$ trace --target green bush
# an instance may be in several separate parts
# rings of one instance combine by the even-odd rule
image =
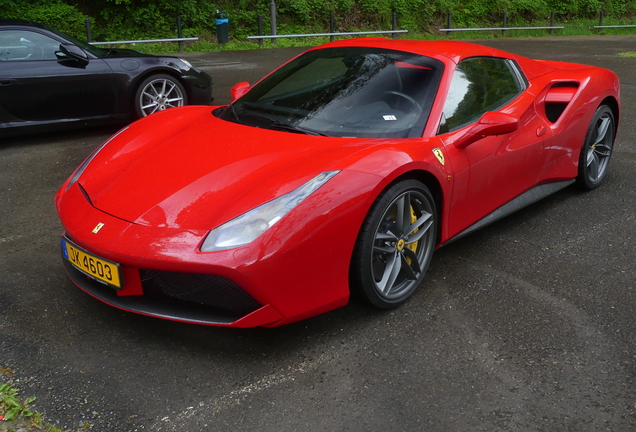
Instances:
[[[367,30],[389,30],[393,11],[397,13],[398,28],[420,33],[433,32],[445,24],[447,12],[453,12],[453,27],[484,27],[501,25],[503,11],[507,11],[509,25],[527,25],[548,20],[552,11],[556,13],[557,21],[561,23],[571,20],[587,20],[598,19],[600,10],[604,9],[608,19],[625,20],[636,16],[636,0],[277,0],[277,33],[321,33],[329,30],[329,14],[334,13],[336,32]],[[257,16],[263,16],[264,33],[270,33],[270,0],[8,0],[0,0],[0,16],[28,19],[46,24],[81,38],[85,37],[85,18],[90,17],[94,40],[110,41],[117,40],[169,38],[177,36],[176,17],[181,16],[184,37],[197,36],[207,42],[215,42],[215,12],[220,10],[228,14],[230,21],[230,39],[243,42],[247,36],[257,34]]]
[[[22,1],[16,2],[4,0],[0,0],[0,16],[7,18],[17,18],[29,20],[50,26],[71,35],[82,39],[86,39],[85,22],[87,16],[80,12],[75,6],[67,4],[59,0],[33,1]]]

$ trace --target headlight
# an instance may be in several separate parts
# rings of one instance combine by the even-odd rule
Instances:
[[[126,130],[130,126],[126,126],[113,135],[91,153],[77,169],[76,169],[67,185],[65,190],[68,190],[79,178],[83,172],[98,153],[111,141],[120,134]]]
[[[186,71],[191,69],[192,70],[196,72],[201,73],[202,71],[198,68],[194,66],[188,61],[182,58],[179,58],[179,59],[186,67]]]
[[[289,212],[339,172],[340,171],[330,171],[322,173],[298,188],[282,196],[260,206],[212,230],[207,236],[201,248],[201,252],[212,252],[230,249],[245,245],[254,240],[275,224]]]

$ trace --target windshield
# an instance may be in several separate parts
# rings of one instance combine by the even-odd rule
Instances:
[[[344,47],[310,51],[287,64],[254,87],[221,114],[222,119],[265,128],[287,130],[295,132],[341,137],[388,138],[421,136],[443,71],[443,64],[431,58],[411,53],[374,48],[354,47]]]

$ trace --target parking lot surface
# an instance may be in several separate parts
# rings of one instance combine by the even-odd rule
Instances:
[[[59,239],[62,230],[52,201],[57,188],[95,147],[117,130],[118,126],[0,139],[0,372],[0,377],[20,388],[23,396],[36,396],[35,408],[51,422],[71,430],[120,431],[485,431],[636,431],[636,251],[636,58],[619,55],[636,51],[636,36],[573,38],[494,39],[480,42],[529,57],[590,64],[612,69],[621,77],[623,110],[609,175],[602,187],[586,194],[571,187],[437,251],[424,284],[408,303],[395,310],[381,312],[354,303],[333,312],[281,328],[238,330],[179,324],[119,311],[88,296],[70,282],[60,262]],[[299,48],[188,54],[187,58],[214,77],[216,103],[229,103],[229,87],[239,81],[255,82],[279,64],[304,50]]]

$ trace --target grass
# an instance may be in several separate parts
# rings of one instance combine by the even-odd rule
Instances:
[[[6,383],[0,385],[0,432],[11,432],[19,430],[30,432],[63,432],[65,431],[44,421],[41,414],[37,413],[32,410],[30,405],[35,401],[36,397],[31,397],[24,399],[20,398],[18,389]]]

